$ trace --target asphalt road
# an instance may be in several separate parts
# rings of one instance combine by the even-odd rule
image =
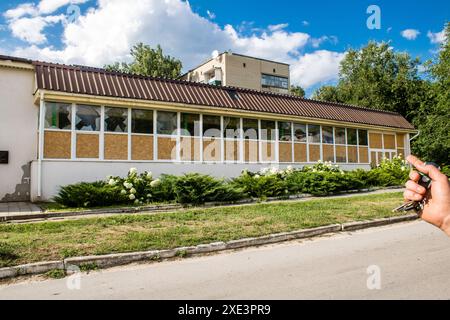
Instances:
[[[209,256],[145,265],[137,265],[96,272],[76,278],[41,281],[33,280],[0,287],[0,299],[450,299],[450,239],[439,231],[423,222],[408,223],[300,241]]]

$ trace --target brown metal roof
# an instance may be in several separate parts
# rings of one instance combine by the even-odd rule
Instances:
[[[33,62],[36,70],[37,88],[54,91],[79,94],[168,102],[207,106],[217,108],[224,108],[248,111],[297,116],[315,119],[321,119],[414,130],[413,126],[400,114],[342,104],[311,100],[287,95],[268,93],[239,88],[214,86],[190,82],[147,77],[111,72],[101,69],[78,66],[71,66],[39,62]]]

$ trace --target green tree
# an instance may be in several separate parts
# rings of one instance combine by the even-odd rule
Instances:
[[[300,86],[296,86],[294,85],[290,87],[290,93],[295,96],[301,97],[301,98],[305,97],[305,93],[304,89]]]
[[[419,59],[412,59],[408,54],[394,51],[388,43],[370,42],[360,50],[350,49],[341,63],[338,83],[336,87],[326,86],[317,90],[313,97],[317,99],[346,103],[383,110],[398,112],[410,120],[414,117],[414,112],[419,108],[422,97],[424,81],[419,77],[418,68],[420,63]]]
[[[130,53],[133,58],[132,63],[118,62],[111,65],[105,65],[105,70],[112,71],[121,72],[153,77],[176,78],[181,75],[182,65],[181,61],[168,55],[164,55],[163,50],[159,44],[155,50],[148,45],[144,45],[143,43],[139,43],[131,49]]]
[[[442,165],[450,165],[450,23],[447,23],[445,30],[445,40],[442,44],[438,55],[435,61],[427,61],[427,71],[433,81],[429,85],[426,98],[422,102],[413,122],[420,131],[420,135],[414,142],[412,146],[412,151],[426,160],[430,161],[434,161]]]

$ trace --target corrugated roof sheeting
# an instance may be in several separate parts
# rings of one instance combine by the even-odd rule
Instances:
[[[168,102],[252,111],[330,120],[414,130],[414,128],[405,118],[396,113],[387,112],[335,103],[324,102],[277,94],[268,93],[245,89],[214,86],[176,80],[170,80],[109,72],[101,69],[53,64],[41,62],[33,62],[36,70],[38,89],[42,89],[61,92],[91,95]],[[230,92],[238,96],[232,99]]]

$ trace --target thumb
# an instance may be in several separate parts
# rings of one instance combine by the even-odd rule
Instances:
[[[432,165],[427,165],[419,159],[416,157],[411,155],[407,157],[407,161],[412,165],[419,171],[429,176],[432,180],[436,181],[437,180],[441,180],[441,179],[443,175],[439,170],[439,169]]]

